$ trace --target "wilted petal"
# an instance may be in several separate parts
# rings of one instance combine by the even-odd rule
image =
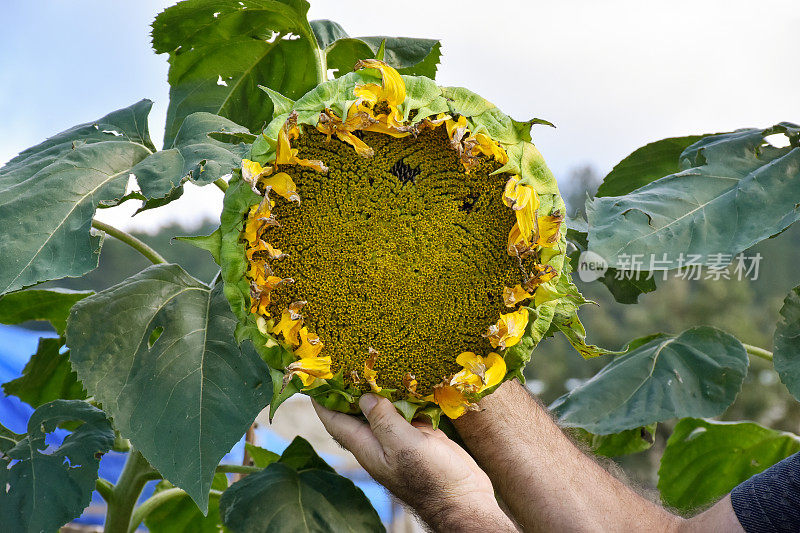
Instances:
[[[446,383],[441,383],[434,386],[433,395],[425,398],[428,400],[432,400],[441,408],[445,415],[452,419],[456,419],[461,416],[468,410],[479,410],[477,404],[468,401],[464,393],[457,388]]]
[[[519,284],[518,284],[512,288],[504,287],[503,294],[503,301],[507,307],[514,307],[518,303],[532,297],[530,293]]]
[[[504,349],[517,344],[523,336],[528,323],[528,318],[529,314],[527,309],[523,308],[515,312],[506,314],[501,314],[498,322],[490,327],[484,337],[488,338],[493,347]]]
[[[372,391],[376,393],[380,392],[382,388],[376,384],[377,377],[377,372],[373,368],[374,365],[379,354],[379,352],[370,347],[368,357],[364,365],[364,380],[369,384]]]
[[[289,307],[282,312],[280,320],[272,329],[272,333],[278,335],[282,335],[286,342],[292,346],[298,346],[300,343],[298,339],[298,335],[303,323],[303,318],[298,312],[306,302],[293,302]]]
[[[538,217],[537,223],[538,229],[538,233],[535,244],[542,247],[551,247],[558,243],[560,227],[564,220],[564,215],[558,211],[551,215]]]
[[[296,201],[299,205],[300,201],[300,197],[296,190],[296,186],[291,177],[286,172],[280,172],[275,175],[264,180],[265,184],[270,187],[279,195],[289,201]]]
[[[299,376],[304,386],[309,386],[313,384],[316,379],[329,379],[333,378],[333,374],[331,370],[331,356],[324,356],[322,357],[313,357],[303,358],[290,364],[286,367],[287,372],[284,376],[284,387],[295,375]]]
[[[405,101],[406,93],[405,84],[401,76],[396,70],[385,63],[385,62],[374,59],[365,59],[357,62],[355,66],[354,70],[358,70],[362,68],[373,68],[379,70],[382,76],[382,84],[378,91],[376,84],[368,84],[360,86],[362,87],[369,87],[362,92],[373,94],[376,100],[386,100],[392,106],[397,106],[401,104]],[[358,86],[355,91],[359,90]]]
[[[306,358],[317,357],[324,345],[316,334],[310,333],[306,327],[302,327],[299,334],[301,342],[299,347],[293,351],[296,355],[302,358]]]

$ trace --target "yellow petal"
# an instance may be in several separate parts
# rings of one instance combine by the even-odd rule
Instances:
[[[278,140],[276,148],[276,165],[289,164],[305,166],[312,168],[321,173],[328,173],[328,168],[322,161],[316,160],[301,159],[297,157],[298,149],[291,149],[291,139],[299,137],[299,130],[296,123],[297,117],[296,112],[293,112],[278,132]]]
[[[379,393],[382,389],[376,382],[377,378],[377,372],[373,368],[379,352],[370,347],[369,350],[369,355],[364,365],[364,380],[369,384],[372,392]]]
[[[293,351],[294,353],[301,358],[317,357],[324,345],[316,334],[310,333],[306,327],[302,327],[299,333],[301,342],[299,347]]]
[[[507,307],[514,307],[518,303],[532,297],[527,290],[522,287],[521,284],[518,284],[512,288],[504,287],[503,294],[503,301]]]
[[[458,356],[456,360],[464,369],[458,373],[451,379],[450,384],[465,391],[479,393],[500,383],[505,376],[506,372],[506,365],[504,359],[498,354],[493,352],[484,358],[471,352],[463,352]]]
[[[523,257],[532,252],[532,246],[523,239],[522,234],[519,228],[519,224],[515,223],[509,233],[508,242],[508,253],[513,257]]]
[[[555,213],[557,214],[539,217],[537,221],[538,233],[535,244],[542,247],[551,247],[558,243],[560,227],[564,219],[564,215],[559,212]]]
[[[403,380],[403,385],[407,390],[410,396],[417,398],[421,397],[416,391],[418,383],[414,375],[409,372],[404,375]]]
[[[294,362],[287,366],[287,373],[284,378],[284,384],[288,383],[294,375],[299,375],[304,386],[309,386],[313,384],[316,379],[330,379],[334,377],[331,371],[331,356],[324,356],[322,357],[314,357],[304,358]]]
[[[299,205],[300,201],[300,197],[296,190],[296,185],[288,174],[284,172],[280,172],[275,175],[262,181],[264,184],[269,187],[282,197],[289,201],[296,201]]]
[[[523,241],[527,244],[531,244],[531,236],[536,230],[536,213],[540,205],[538,196],[533,188],[519,183],[520,179],[518,176],[512,176],[507,182],[503,196],[503,200],[506,205],[514,210],[519,228]]]
[[[506,314],[501,314],[497,323],[489,327],[487,333],[483,336],[488,338],[493,347],[504,349],[517,344],[523,336],[528,323],[528,310],[523,308],[515,312]]]
[[[278,136],[278,140],[276,150],[276,159],[275,163],[279,165],[282,164],[291,164],[296,151],[293,153],[290,142],[289,136],[285,126],[282,126],[279,131]]]
[[[533,291],[542,284],[555,278],[558,274],[554,267],[549,265],[537,264],[534,266],[529,279],[525,281],[525,289],[528,291]]]
[[[477,155],[478,153],[482,153],[487,156],[492,157],[498,161],[499,163],[505,165],[508,161],[508,157],[506,151],[487,135],[483,133],[476,133],[473,137],[477,143],[473,148],[473,155]]]
[[[500,383],[504,378],[507,372],[507,367],[503,357],[496,353],[492,352],[483,360],[487,368],[484,386],[477,392],[481,392],[485,389],[492,387]]]
[[[263,176],[268,176],[272,171],[271,167],[264,168],[260,163],[246,159],[242,159],[242,176],[245,181],[249,183],[254,190],[258,193],[255,186],[259,178]]]
[[[467,123],[466,119],[462,114],[457,120],[447,119],[445,122],[448,138],[452,140],[455,138],[457,133],[460,133],[457,136],[459,143],[461,139],[466,132],[467,128]]]
[[[463,393],[457,387],[443,383],[434,385],[433,400],[449,418],[454,419],[458,418],[468,410],[479,410],[477,405],[468,401]]]
[[[359,156],[369,158],[374,156],[374,150],[370,147],[362,140],[351,132],[369,126],[364,124],[365,121],[373,122],[376,120],[362,113],[349,118],[345,124],[344,122],[330,110],[325,110],[320,115],[317,127],[318,131],[329,136],[335,135],[342,141],[347,143],[354,147]]]
[[[463,352],[457,357],[456,362],[464,368],[450,379],[450,385],[456,386],[462,390],[468,390],[475,393],[484,383],[486,368],[482,357],[472,352]]]
[[[246,254],[248,261],[253,261],[265,257],[271,260],[278,260],[289,256],[280,250],[275,248],[270,244],[260,238],[255,245],[247,248]]]
[[[303,323],[302,315],[299,314],[299,311],[306,302],[294,302],[288,306],[290,307],[282,312],[280,320],[272,329],[273,334],[279,334],[283,336],[286,342],[292,346],[299,346],[298,335]]]
[[[382,87],[378,99],[385,99],[392,106],[398,106],[404,102],[406,95],[405,84],[401,76],[396,70],[385,63],[385,62],[374,59],[365,59],[357,62],[355,66],[355,71],[364,68],[374,68],[380,71],[382,76]],[[375,84],[366,84],[370,86]]]
[[[255,246],[257,242],[261,237],[261,233],[264,227],[269,225],[276,226],[278,225],[277,221],[272,217],[271,212],[272,203],[266,195],[260,203],[252,206],[249,211],[243,234],[244,237],[248,242],[250,246]]]

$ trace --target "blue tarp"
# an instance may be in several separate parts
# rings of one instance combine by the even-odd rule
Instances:
[[[36,350],[39,337],[56,337],[54,332],[36,331],[0,324],[0,383],[4,383],[20,376],[25,365]],[[18,433],[25,433],[28,419],[34,410],[27,404],[15,397],[2,395],[0,399],[0,422],[9,429]],[[384,490],[376,483],[364,476],[353,480],[366,494],[384,521],[388,521],[391,511],[391,503]],[[99,469],[100,476],[112,482],[116,482],[125,460],[125,453],[110,452],[103,456]],[[105,503],[96,491],[94,493],[91,505],[76,522],[88,524],[103,524]],[[289,443],[266,428],[260,428],[257,433],[258,444],[277,453],[281,453]],[[222,461],[226,463],[241,464],[243,456],[243,441],[239,441]],[[64,430],[58,430],[47,436],[47,444],[59,445],[66,434]],[[142,500],[151,495],[156,482],[150,482],[142,493]],[[337,457],[322,456],[335,468],[339,466]]]

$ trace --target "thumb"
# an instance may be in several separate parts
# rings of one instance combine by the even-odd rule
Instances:
[[[390,451],[399,449],[413,443],[421,437],[419,431],[410,424],[406,420],[396,409],[388,399],[368,392],[360,398],[359,405],[370,425],[371,430],[384,450]]]

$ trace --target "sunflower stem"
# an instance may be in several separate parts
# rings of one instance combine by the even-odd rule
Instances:
[[[154,264],[167,263],[167,260],[149,246],[132,235],[96,219],[93,219],[91,226],[108,234],[135,249]]]
[[[217,186],[223,193],[227,191],[229,185],[228,184],[224,179],[220,178],[219,178],[212,183]]]
[[[747,344],[743,344],[744,348],[749,355],[758,357],[769,361],[773,361],[773,353],[765,349]]]
[[[150,475],[154,470],[143,456],[137,451],[132,449],[128,456],[118,481],[108,499],[108,509],[104,529],[105,533],[128,533],[133,510],[144,486],[151,477]]]
[[[217,466],[215,472],[218,473],[226,473],[249,474],[256,473],[262,471],[263,469],[258,467],[246,465],[222,464]]]

